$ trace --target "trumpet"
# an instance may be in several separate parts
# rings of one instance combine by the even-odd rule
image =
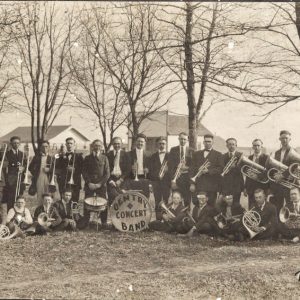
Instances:
[[[228,162],[224,168],[222,173],[221,174],[222,177],[226,175],[237,163],[238,161],[238,157],[234,156],[232,156],[230,160]]]
[[[265,184],[269,182],[269,180],[267,176],[267,169],[260,165],[252,161],[243,155],[242,155],[237,163],[238,165],[243,164],[243,166],[241,168],[241,173],[247,177],[255,181]]]
[[[199,167],[198,171],[195,176],[191,178],[191,180],[194,184],[196,182],[196,178],[200,177],[203,173],[204,170],[208,168],[211,164],[208,160],[207,158],[204,163]]]
[[[162,180],[167,170],[167,162],[168,161],[164,160],[160,169],[159,174],[159,179]]]
[[[52,176],[51,180],[49,184],[49,188],[50,186],[51,188],[56,190],[55,177],[56,160],[57,159],[59,158],[59,154],[55,154],[54,157],[53,167]]]
[[[5,145],[4,148],[3,154],[0,166],[0,181],[4,180],[2,178],[2,172],[5,158],[7,149],[7,144],[3,144]]]
[[[289,167],[282,163],[271,157],[269,157],[267,163],[266,161],[266,165],[270,168],[269,169],[267,173],[268,179],[271,181],[279,184],[290,189],[294,187],[300,188],[300,185],[296,183],[291,181],[296,179],[289,175],[288,177],[285,176],[284,178],[279,181],[276,180],[275,177],[277,174],[281,174],[281,176],[284,172],[289,171]]]
[[[259,225],[261,221],[261,217],[260,214],[252,209],[250,210],[245,212],[242,218],[242,222],[244,226],[248,232],[250,236],[250,239],[254,238],[256,235],[263,231],[263,230]]]
[[[183,159],[182,158],[177,166],[174,176],[172,180],[173,183],[176,183],[177,179],[179,178],[181,174],[181,170],[182,168],[185,164],[185,160]]]
[[[290,218],[291,217],[298,217],[300,216],[297,212],[293,213],[291,213],[289,209],[285,206],[283,206],[280,210],[279,214],[279,218],[282,223],[286,223]]]

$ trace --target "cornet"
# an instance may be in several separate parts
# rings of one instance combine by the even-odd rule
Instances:
[[[199,167],[198,171],[195,176],[191,178],[191,180],[194,184],[196,181],[196,179],[202,175],[204,170],[208,168],[211,164],[208,160],[207,158],[204,163]]]
[[[6,155],[7,148],[7,144],[3,144],[5,145],[4,148],[3,154],[0,167],[0,181],[4,180],[2,178],[2,172],[5,159]]]
[[[237,157],[233,155],[224,168],[222,173],[221,174],[222,178],[224,176],[235,166],[238,161],[238,157]]]
[[[174,176],[172,180],[173,181],[171,182],[176,184],[177,179],[179,178],[181,174],[181,170],[185,165],[185,160],[184,159],[180,160],[180,161],[176,169]]]
[[[160,169],[159,174],[159,179],[162,180],[167,170],[167,162],[168,161],[164,160]]]

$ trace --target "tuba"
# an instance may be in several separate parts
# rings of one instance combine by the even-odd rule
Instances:
[[[300,162],[300,154],[298,153],[293,149],[291,149],[288,154],[288,159],[295,162],[290,165],[289,168],[289,173],[291,177],[297,180],[300,180],[300,168],[299,170]]]
[[[268,169],[267,175],[270,181],[277,183],[281,185],[290,189],[294,187],[296,187],[300,188],[300,185],[296,183],[291,181],[291,180],[295,179],[290,176],[288,176],[277,182],[275,178],[275,175],[278,174],[282,174],[287,171],[289,171],[289,167],[282,163],[271,157],[269,157],[266,163],[266,166]]]
[[[234,155],[233,155],[224,168],[222,173],[221,174],[222,177],[226,175],[237,163],[238,161],[238,157],[237,157]]]
[[[255,236],[261,232],[262,232],[262,230],[259,226],[260,222],[261,222],[261,218],[260,214],[252,209],[250,210],[245,212],[242,218],[242,222],[244,226],[248,232],[250,236],[250,239],[254,238]]]
[[[242,155],[238,161],[238,165],[242,165],[241,169],[241,173],[247,177],[255,181],[265,184],[269,182],[269,178],[267,176],[267,169],[260,165],[252,161],[248,158],[243,155]]]
[[[209,167],[210,165],[210,163],[207,158],[204,163],[199,167],[198,171],[195,176],[191,178],[191,180],[194,184],[196,182],[196,178],[200,177],[203,173],[203,171]]]
[[[0,168],[0,181],[1,181],[3,180],[2,176],[2,172],[5,159],[7,148],[7,144],[5,144],[2,158]]]

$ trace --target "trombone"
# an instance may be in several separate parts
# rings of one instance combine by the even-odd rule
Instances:
[[[29,156],[30,152],[29,154],[29,148],[27,144],[27,158],[26,169],[24,181],[24,183],[27,187],[29,184],[28,176],[29,172]],[[24,150],[25,152],[25,148],[24,146]]]
[[[135,177],[134,181],[139,181],[138,176],[138,161],[136,160],[134,161],[135,171]]]
[[[4,180],[2,178],[2,172],[5,159],[7,150],[7,144],[3,144],[5,145],[4,148],[3,154],[0,166],[0,181]]]
[[[203,173],[204,170],[208,168],[211,164],[208,160],[207,158],[204,163],[199,167],[198,171],[195,176],[191,178],[191,180],[194,184],[196,182],[196,178],[200,177]]]
[[[69,173],[68,169],[71,165],[70,166],[71,157],[68,161],[66,176],[65,181],[65,187],[66,189],[67,185],[75,185],[74,180],[74,169],[76,157],[76,153],[74,149],[73,156],[72,169],[69,181],[67,181],[68,175],[68,171]]]
[[[223,177],[227,174],[228,174],[231,169],[236,165],[238,161],[238,157],[237,157],[234,155],[233,155],[224,168],[222,173],[221,174],[222,178]]]
[[[55,154],[54,157],[53,165],[52,176],[51,180],[49,184],[49,187],[54,190],[56,190],[56,184],[55,180],[56,176],[55,173],[56,163],[56,159],[60,158],[59,157],[59,154]]]
[[[21,162],[22,163],[18,162],[18,168],[17,183],[16,187],[15,196],[14,202],[16,202],[17,197],[21,194],[20,193],[22,177],[23,170],[21,171],[20,172],[20,167],[23,167],[24,161],[24,151],[22,154],[22,158]]]

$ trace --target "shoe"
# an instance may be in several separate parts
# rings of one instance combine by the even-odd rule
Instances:
[[[299,238],[298,236],[297,236],[293,238],[292,241],[294,243],[298,243],[300,239]]]

